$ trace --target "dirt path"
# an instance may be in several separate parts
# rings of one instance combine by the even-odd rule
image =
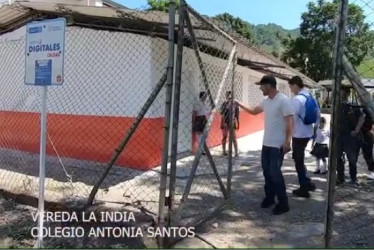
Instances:
[[[220,248],[237,247],[323,247],[323,240],[327,183],[327,176],[311,174],[315,167],[315,160],[307,152],[306,163],[309,173],[317,187],[309,199],[301,198],[292,196],[292,190],[298,187],[297,177],[290,154],[287,155],[283,165],[283,171],[285,178],[291,211],[278,217],[271,214],[271,208],[265,209],[259,207],[264,195],[262,170],[259,162],[260,156],[260,149],[248,151],[243,157],[243,163],[240,168],[234,172],[232,201],[224,210],[203,225],[198,231],[198,237],[183,240],[174,247],[215,247]],[[374,203],[374,182],[366,179],[364,175],[366,168],[364,161],[360,156],[359,165],[359,176],[360,186],[354,186],[347,184],[337,189],[337,197],[335,206],[334,235],[333,246],[340,247],[344,246],[361,247],[374,246],[373,238],[374,234]],[[345,174],[348,175],[348,169]]]

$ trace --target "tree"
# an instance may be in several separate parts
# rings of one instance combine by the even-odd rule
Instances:
[[[285,51],[281,58],[291,66],[296,68],[316,81],[327,79],[331,79],[333,62],[333,48],[335,41],[335,30],[338,13],[338,1],[328,2],[324,0],[318,0],[317,3],[310,2],[308,5],[308,11],[302,14],[302,22],[300,25],[300,36],[296,38],[285,38],[282,42],[285,47]],[[346,54],[352,65],[356,67],[364,60],[365,56],[371,53],[374,42],[374,36],[373,32],[369,30],[369,24],[365,22],[365,18],[362,8],[354,4],[349,4],[348,9],[348,14],[346,30]]]
[[[169,4],[170,0],[147,0],[149,7],[148,9],[151,10],[156,10],[166,12],[168,12]],[[180,0],[176,0],[176,8],[178,8],[180,4]]]
[[[274,57],[278,58],[279,57],[279,53],[277,49],[276,51],[275,48],[271,53]]]
[[[214,16],[213,18],[221,22],[225,29],[231,29],[235,31],[251,42],[255,41],[254,40],[254,36],[253,36],[251,24],[237,17],[236,18],[230,14],[226,13],[225,13]]]

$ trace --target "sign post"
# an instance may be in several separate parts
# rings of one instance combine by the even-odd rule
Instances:
[[[38,210],[38,235],[37,248],[43,247],[43,240],[44,206],[45,172],[46,146],[47,116],[47,102],[48,86],[55,85],[62,85],[64,81],[64,62],[65,34],[66,20],[63,18],[57,18],[43,21],[33,22],[27,24],[25,54],[25,85],[43,86],[41,118],[40,145],[39,185]]]

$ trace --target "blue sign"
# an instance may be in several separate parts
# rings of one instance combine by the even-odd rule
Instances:
[[[39,61],[35,61],[35,85],[49,85],[52,81],[52,60],[37,60]]]
[[[41,33],[42,31],[42,26],[38,26],[40,27],[30,27],[28,30],[29,33],[32,34],[37,33]]]
[[[42,21],[32,22],[27,25],[25,53],[25,84],[30,85],[39,85],[43,86],[50,85],[62,85],[64,81],[64,61],[65,39],[65,32],[66,20],[63,18],[59,18]]]

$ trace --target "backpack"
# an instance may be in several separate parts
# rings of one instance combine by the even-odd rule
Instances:
[[[319,106],[317,102],[310,94],[308,95],[306,95],[301,93],[298,95],[301,95],[305,97],[306,98],[305,107],[305,115],[304,120],[299,114],[299,117],[303,122],[305,125],[309,125],[317,122],[318,116],[320,110]]]

